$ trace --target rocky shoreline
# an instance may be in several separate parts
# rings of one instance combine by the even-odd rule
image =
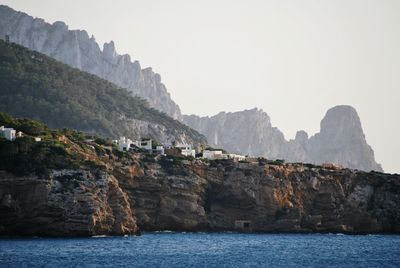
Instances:
[[[104,168],[94,167],[83,167],[77,170],[54,170],[45,175],[16,176],[7,172],[0,172],[0,235],[57,236],[81,236],[137,234],[141,231],[204,231],[208,232],[225,231],[276,233],[344,233],[355,234],[378,233],[400,233],[400,176],[374,172],[365,172],[339,168],[296,164],[271,163],[261,159],[246,163],[227,161],[205,161],[171,158],[140,153],[132,153],[120,155],[99,155],[87,149],[104,164]]]

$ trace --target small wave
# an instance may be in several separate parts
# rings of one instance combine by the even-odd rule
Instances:
[[[109,236],[106,235],[95,235],[90,237],[94,238],[104,238]]]

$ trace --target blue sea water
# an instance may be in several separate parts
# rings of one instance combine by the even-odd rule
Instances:
[[[365,235],[361,236],[325,234],[256,234],[222,233],[146,233],[141,236],[117,237],[67,238],[56,238],[0,239],[0,267],[400,267],[400,236],[394,235]]]

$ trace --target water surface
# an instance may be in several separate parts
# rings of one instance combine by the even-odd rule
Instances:
[[[122,267],[243,267],[340,267],[400,267],[400,236],[394,235],[367,235],[361,236],[326,234],[249,234],[227,233],[146,233],[141,236],[116,237],[76,238],[60,238],[0,239],[0,267]]]

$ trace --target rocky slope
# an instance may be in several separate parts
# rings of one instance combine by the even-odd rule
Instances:
[[[287,141],[280,130],[271,125],[269,116],[261,110],[255,109],[232,113],[220,113],[212,117],[184,116],[184,123],[205,135],[212,146],[224,148],[229,151],[258,156],[263,156],[272,159],[284,159],[291,162],[304,162],[320,164],[329,162],[339,164],[352,169],[383,171],[381,166],[376,163],[373,151],[366,141],[358,115],[355,109],[349,106],[337,106],[329,110],[321,122],[320,132],[309,138],[307,132],[299,131],[294,140]]]
[[[4,39],[5,35],[9,35],[11,41],[47,55],[71,66],[98,76],[129,90],[133,95],[137,95],[147,100],[151,106],[167,114],[175,119],[181,119],[181,113],[179,107],[171,98],[165,87],[161,82],[161,78],[159,74],[153,72],[151,68],[142,69],[138,61],[132,61],[129,55],[119,55],[116,51],[114,42],[105,43],[102,51],[92,35],[91,38],[85,30],[69,30],[67,25],[60,21],[50,24],[39,18],[34,18],[24,13],[16,11],[4,5],[0,5],[0,38]]]
[[[138,151],[127,153],[118,152],[110,144],[86,141],[75,132],[54,132],[44,136],[44,141],[51,142],[55,146],[64,146],[67,153],[64,157],[75,164],[68,169],[63,166],[57,168],[36,153],[39,142],[34,147],[18,146],[19,150],[3,150],[16,143],[0,140],[0,158],[3,169],[0,173],[0,235],[51,235],[55,236],[76,235],[131,234],[138,230],[215,231],[296,232],[396,233],[400,233],[400,176],[373,172],[367,172],[345,169],[332,165],[316,166],[309,164],[283,164],[266,160],[261,158],[252,162],[235,162],[228,160],[203,161],[153,155]],[[38,165],[44,165],[44,169],[26,169],[22,175],[13,161],[3,164],[5,159],[18,159],[29,167],[29,162],[23,160],[30,155]]]

